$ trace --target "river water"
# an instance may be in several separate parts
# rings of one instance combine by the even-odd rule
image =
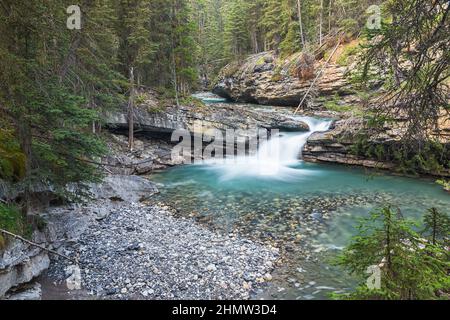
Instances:
[[[282,133],[261,146],[257,154],[249,157],[228,159],[222,163],[207,162],[200,164],[177,167],[152,176],[152,180],[158,183],[161,191],[159,198],[178,210],[180,215],[193,217],[208,226],[221,232],[238,233],[256,241],[273,244],[281,248],[285,257],[275,269],[273,281],[262,290],[255,292],[254,299],[328,299],[331,293],[341,293],[352,289],[358,280],[332,265],[331,261],[355,234],[359,218],[366,217],[372,210],[389,204],[399,209],[405,217],[417,219],[431,206],[443,210],[450,208],[450,197],[433,180],[409,178],[344,166],[304,163],[301,159],[301,151],[309,136],[316,131],[327,131],[331,120],[305,117],[296,118],[309,124],[312,132]],[[206,103],[224,102],[218,98],[207,95]],[[270,112],[275,109],[264,108],[263,112]]]

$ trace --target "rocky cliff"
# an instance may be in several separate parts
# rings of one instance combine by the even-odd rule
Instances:
[[[364,125],[362,118],[357,118],[349,117],[349,118],[338,120],[328,132],[322,133],[314,133],[309,139],[303,150],[303,157],[305,161],[317,163],[333,163],[396,171],[399,169],[399,164],[393,161],[376,159],[377,149],[379,145],[380,158],[385,159],[387,155],[383,155],[381,150],[390,147],[389,151],[398,144],[401,130],[400,126],[386,126],[383,131],[376,133],[368,133]],[[450,177],[450,171],[448,167],[437,170],[422,168],[415,168],[416,173],[445,177]],[[357,145],[361,142],[358,140],[361,135],[368,137],[366,143],[370,143],[374,148],[370,155],[367,154],[357,155]],[[447,140],[446,144],[448,149],[450,147]]]
[[[6,248],[0,251],[0,300],[10,289],[19,287],[29,282],[39,275],[49,267],[50,261],[48,254],[42,250],[18,240],[10,240]],[[51,233],[34,232],[32,239],[35,243],[42,245],[46,245],[53,236]]]
[[[310,86],[316,75],[322,69],[323,61],[305,61],[301,53],[282,60],[275,56],[273,52],[265,52],[248,57],[245,61],[232,63],[223,69],[213,90],[218,95],[237,102],[245,102],[256,103],[265,105],[298,106],[304,95]],[[349,84],[345,77],[346,68],[331,63],[324,71],[316,85],[314,94],[318,96],[345,95],[351,93]]]
[[[307,125],[299,121],[294,121],[290,118],[281,114],[277,113],[262,112],[246,105],[238,105],[222,104],[206,105],[199,103],[193,103],[177,106],[170,104],[165,105],[163,101],[159,100],[156,94],[152,93],[143,94],[145,99],[135,110],[134,114],[136,129],[142,132],[153,133],[171,133],[176,130],[184,129],[193,132],[196,125],[201,122],[204,128],[211,129],[217,129],[223,131],[228,129],[241,130],[246,130],[253,129],[257,127],[271,129],[306,131],[310,130]],[[128,117],[125,107],[106,116],[106,124],[111,128],[128,128]]]
[[[351,149],[355,142],[355,135],[362,129],[363,124],[361,119],[350,118],[348,119],[340,120],[336,122],[329,132],[321,133],[316,133],[311,136],[303,151],[303,157],[305,161],[317,163],[319,162],[326,163],[336,163],[341,164],[361,166],[369,168],[386,169],[392,169],[396,166],[392,163],[374,160],[358,156],[352,153]]]
[[[256,128],[277,129],[284,131],[309,131],[308,124],[295,120],[291,117],[275,112],[263,111],[252,106],[241,104],[216,103],[206,105],[195,101],[181,106],[175,106],[171,103],[166,103],[153,92],[140,93],[144,98],[134,112],[134,117],[136,133],[134,151],[129,151],[127,137],[119,133],[127,134],[128,126],[128,116],[125,107],[107,115],[106,120],[107,125],[110,130],[120,134],[109,134],[108,145],[111,152],[103,161],[111,165],[108,169],[109,173],[122,174],[146,174],[156,170],[182,164],[184,159],[172,159],[173,144],[171,140],[171,134],[176,130],[186,130],[190,132],[201,132],[207,137],[210,129],[220,130],[225,137],[226,130],[234,130],[237,138],[248,138],[249,132],[253,132]]]

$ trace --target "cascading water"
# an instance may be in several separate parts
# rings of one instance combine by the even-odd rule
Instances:
[[[309,126],[310,132],[280,133],[260,145],[258,151],[255,155],[245,156],[240,156],[219,161],[209,162],[211,170],[220,170],[222,180],[228,180],[247,176],[253,176],[257,178],[287,180],[311,173],[305,170],[293,169],[292,166],[298,164],[301,157],[301,153],[309,138],[313,133],[328,131],[332,121],[328,120],[324,120],[308,117],[292,117],[293,120],[304,122]]]
[[[411,179],[379,173],[368,178],[367,172],[357,168],[319,164],[311,164],[301,161],[301,151],[313,132],[323,132],[329,129],[331,121],[300,117],[291,117],[295,120],[309,124],[310,132],[282,133],[262,144],[254,156],[229,158],[220,162],[209,161],[195,166],[181,166],[153,175],[152,180],[159,183],[161,199],[176,208],[181,215],[191,218],[196,217],[211,224],[215,230],[235,231],[252,239],[259,239],[263,242],[272,239],[294,251],[287,255],[282,267],[277,267],[273,282],[267,286],[263,293],[254,298],[272,299],[276,297],[282,299],[327,299],[331,293],[346,292],[356,284],[356,280],[330,265],[329,261],[337,253],[336,249],[346,246],[355,233],[361,217],[368,217],[371,211],[386,203],[399,208],[406,217],[419,219],[429,207],[436,207],[444,213],[450,206],[449,196],[432,180]],[[247,106],[262,112],[280,112],[280,109]]]
[[[332,121],[328,120],[321,120],[309,117],[294,117],[295,120],[306,123],[310,129],[310,132],[294,133],[282,133],[270,140],[265,144],[262,145],[257,155],[260,160],[263,160],[267,158],[272,159],[278,159],[279,163],[283,165],[288,165],[297,163],[300,157],[301,159],[301,153],[308,140],[311,135],[317,132],[325,132],[329,130]],[[276,154],[277,149],[275,145],[279,145],[279,154]],[[270,150],[275,150],[275,153],[274,152]]]

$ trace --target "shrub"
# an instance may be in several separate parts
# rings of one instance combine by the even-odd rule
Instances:
[[[419,149],[409,149],[400,143],[393,143],[385,144],[381,142],[370,141],[368,134],[360,134],[354,137],[354,142],[349,151],[354,155],[375,159],[379,161],[386,161],[391,162],[397,165],[397,170],[403,173],[416,175],[420,173],[440,173],[449,168],[450,154],[447,146],[435,141],[428,141]],[[378,125],[374,123],[373,126]]]
[[[27,223],[26,219],[23,216],[20,211],[17,207],[12,205],[8,205],[0,203],[0,228],[10,232],[18,235],[27,237],[31,235],[31,225]],[[7,239],[4,235],[0,233],[0,249],[3,249],[7,243]]]
[[[345,46],[343,51],[336,61],[336,63],[340,65],[341,66],[347,66],[351,62],[351,58],[357,55],[360,49],[359,43],[356,41]]]
[[[26,160],[25,156],[21,151],[20,147],[13,135],[11,130],[0,129],[0,179],[12,181],[17,181],[21,179],[25,176],[25,164]]]
[[[350,294],[344,295],[336,295],[335,298],[340,298],[364,300],[419,300],[439,299],[450,290],[450,283],[447,271],[449,267],[448,254],[444,246],[438,243],[432,243],[415,232],[413,223],[402,218],[399,214],[388,207],[371,213],[370,218],[362,220],[358,228],[359,234],[353,238],[351,243],[336,260],[335,264],[342,267],[350,273],[356,275],[362,280],[360,285]],[[367,270],[371,267],[379,268],[381,284],[379,288],[369,288],[363,279],[368,279]]]

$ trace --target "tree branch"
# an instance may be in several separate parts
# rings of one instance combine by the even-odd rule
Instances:
[[[59,253],[53,250],[46,248],[43,246],[28,240],[18,235],[5,230],[0,228],[0,233],[1,233],[5,234],[30,245],[41,249],[49,253],[63,258],[76,264],[78,264],[78,261],[69,257]]]

